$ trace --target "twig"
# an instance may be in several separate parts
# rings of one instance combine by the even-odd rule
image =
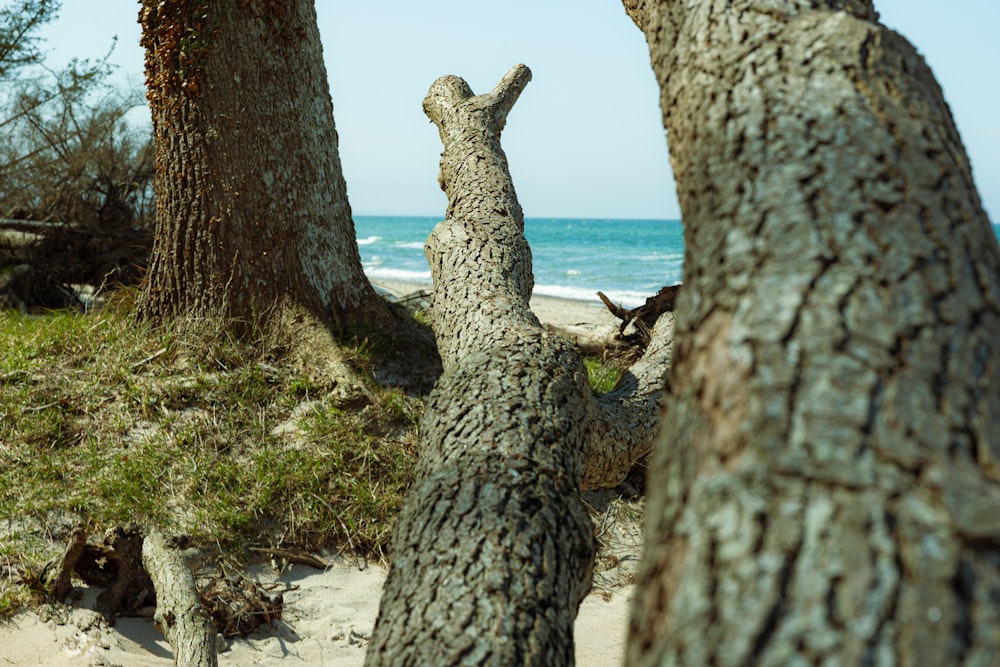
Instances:
[[[12,379],[22,376],[30,377],[30,372],[26,370],[22,369],[18,369],[0,375],[0,382],[5,382]]]
[[[270,548],[250,547],[249,550],[254,552],[263,553],[273,557],[281,558],[290,563],[301,564],[321,570],[327,569],[331,564],[323,559],[301,552],[278,548]]]
[[[627,321],[633,316],[633,312],[625,309],[612,301],[606,295],[599,291],[598,290],[597,295],[602,301],[610,312],[619,319]]]
[[[53,402],[42,405],[38,406],[25,407],[25,412],[40,412],[48,409],[54,407],[60,406],[62,402],[58,401]]]
[[[151,355],[136,363],[131,367],[134,370],[139,368],[151,362],[166,353],[168,348],[165,347],[158,350]]]

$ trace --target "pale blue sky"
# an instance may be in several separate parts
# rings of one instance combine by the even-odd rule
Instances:
[[[316,0],[340,139],[340,151],[352,207],[356,214],[442,215],[446,202],[435,181],[440,145],[436,131],[421,112],[421,101],[430,83],[443,73],[463,76],[477,93],[489,90],[511,65],[524,61],[535,75],[511,115],[503,135],[521,205],[528,217],[679,218],[658,106],[658,93],[643,39],[617,0],[508,0],[502,4],[459,0],[356,2]],[[1000,222],[1000,127],[994,119],[1000,107],[1000,41],[996,36],[1000,7],[998,0],[875,0],[884,23],[906,35],[928,59],[951,106],[973,164],[975,178],[991,220]],[[136,0],[63,0],[62,17],[45,31],[52,66],[72,58],[101,56],[115,34],[120,40],[113,59],[137,85],[143,81]]]

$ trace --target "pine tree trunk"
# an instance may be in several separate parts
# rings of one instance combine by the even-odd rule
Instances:
[[[943,96],[926,64],[903,38],[879,25],[870,2],[624,0],[626,7],[645,33],[662,93],[662,107],[685,226],[685,285],[677,304],[674,380],[652,466],[645,551],[629,640],[629,664],[744,665],[828,664],[919,665],[1000,663],[1000,319],[1000,254],[975,188],[969,164]]]
[[[435,285],[431,317],[445,372],[429,398],[420,427],[420,456],[416,478],[394,530],[391,552],[392,563],[367,657],[368,665],[564,665],[573,663],[573,623],[579,605],[590,586],[594,530],[579,496],[580,485],[615,484],[649,448],[659,415],[659,401],[670,360],[669,319],[656,326],[653,345],[616,390],[599,401],[592,396],[581,359],[568,341],[543,329],[528,306],[532,283],[530,251],[523,235],[523,219],[499,139],[509,111],[531,75],[522,64],[512,69],[491,93],[475,96],[463,80],[450,75],[433,83],[423,109],[438,126],[444,147],[440,180],[450,200],[445,221],[434,228],[426,247]]]
[[[212,317],[258,323],[292,305],[336,329],[386,315],[384,307],[363,275],[338,154],[338,142],[313,2],[251,3],[229,0],[196,3],[144,1],[141,12],[147,71],[148,96],[152,112],[156,152],[157,232],[145,288],[137,308],[140,315],[159,322],[181,316]]]

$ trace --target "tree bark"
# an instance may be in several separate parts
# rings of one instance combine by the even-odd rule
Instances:
[[[656,77],[685,226],[685,277],[677,307],[674,379],[650,474],[646,543],[630,631],[628,664],[846,664],[899,665],[995,664],[1000,656],[1000,454],[1000,254],[976,191],[967,157],[940,89],[923,60],[902,37],[880,25],[870,2],[624,0],[627,9],[646,36]]]
[[[431,233],[426,249],[435,285],[430,317],[445,371],[428,401],[420,427],[421,454],[416,477],[392,536],[391,566],[367,657],[367,665],[484,664],[561,665],[573,663],[572,621],[590,585],[594,530],[578,495],[582,484],[616,483],[648,449],[659,414],[659,403],[670,359],[669,322],[665,320],[645,357],[610,395],[594,400],[581,359],[568,341],[545,331],[528,307],[532,284],[530,251],[523,235],[523,218],[499,139],[509,111],[531,76],[526,66],[514,67],[489,94],[474,96],[464,80],[450,75],[435,81],[424,101],[425,112],[438,127],[443,143],[440,182],[449,199],[446,217]]]
[[[259,324],[272,321],[287,308],[306,313],[334,329],[386,319],[387,309],[363,275],[338,154],[338,142],[313,2],[309,0],[252,3],[230,0],[207,2],[163,2],[144,0],[140,14],[156,154],[157,230],[147,280],[138,305],[138,315],[154,321],[168,321],[180,316]]]
[[[143,539],[142,552],[142,561],[153,582],[157,598],[157,604],[154,620],[169,642],[174,655],[174,665],[178,667],[213,667],[218,664],[215,628],[203,607],[191,573],[181,557],[167,542],[159,532],[152,531]]]

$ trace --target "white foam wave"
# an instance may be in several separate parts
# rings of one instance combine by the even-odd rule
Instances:
[[[424,242],[407,242],[397,241],[394,245],[399,248],[423,250],[424,246]]]
[[[637,261],[650,262],[682,262],[684,258],[683,253],[674,253],[654,252],[641,255],[637,257]]]
[[[366,245],[370,245],[379,241],[382,240],[382,237],[376,236],[370,236],[363,239],[358,239],[356,243],[360,246]]]
[[[595,289],[579,287],[572,287],[561,285],[539,284],[534,287],[534,293],[554,297],[596,303],[601,303]],[[643,304],[652,293],[643,293],[630,291],[608,290],[601,290],[607,296],[624,307],[631,309]]]
[[[379,278],[409,282],[431,282],[431,270],[421,271],[387,268],[366,268],[365,273],[370,278]]]

